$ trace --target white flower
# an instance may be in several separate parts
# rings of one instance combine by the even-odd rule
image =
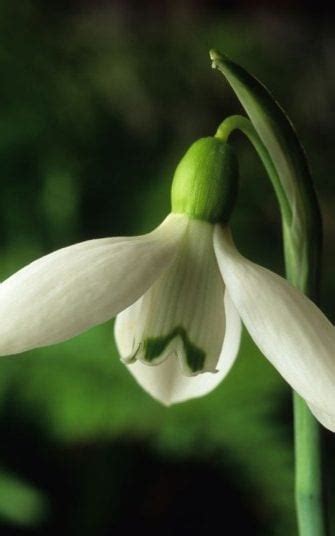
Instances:
[[[238,353],[242,321],[256,344],[291,386],[306,400],[316,417],[329,429],[335,431],[335,329],[323,314],[309,299],[276,274],[247,260],[235,249],[228,226],[193,219],[185,214],[171,213],[158,228],[149,234],[137,237],[97,239],[77,244],[52,253],[28,265],[0,285],[0,355],[8,355],[66,340],[95,325],[117,316],[115,331],[118,348],[125,363],[140,385],[154,397],[164,403],[169,404],[204,395],[216,387],[228,372]]]

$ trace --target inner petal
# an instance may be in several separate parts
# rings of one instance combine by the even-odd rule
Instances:
[[[197,220],[190,220],[174,261],[170,267],[155,283],[134,306],[138,312],[138,320],[133,327],[132,350],[126,361],[137,359],[149,365],[154,365],[163,361],[173,353],[178,356],[184,375],[194,375],[204,371],[215,372],[221,349],[225,328],[225,315],[223,305],[224,285],[218,268],[213,246],[213,226],[209,223]]]

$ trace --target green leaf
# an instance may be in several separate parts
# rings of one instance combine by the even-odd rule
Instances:
[[[299,288],[313,288],[318,277],[318,262],[321,244],[321,219],[309,169],[305,154],[291,122],[284,111],[264,85],[240,66],[215,50],[210,50],[210,56],[213,68],[217,68],[225,77],[238,97],[267,152],[276,173],[279,186],[284,193],[290,210],[285,212],[283,224],[286,262],[289,279]],[[284,201],[278,198],[281,205]],[[290,271],[291,266],[296,268]]]

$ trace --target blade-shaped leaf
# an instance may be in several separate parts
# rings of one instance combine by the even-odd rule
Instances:
[[[321,222],[318,206],[306,157],[303,149],[292,125],[286,114],[264,85],[244,69],[217,51],[211,50],[210,54],[213,68],[217,68],[225,77],[233,89],[249,117],[259,137],[267,150],[290,207],[290,217],[283,222],[285,245],[285,252],[288,276],[293,283],[305,291],[314,287],[317,273],[321,242]]]

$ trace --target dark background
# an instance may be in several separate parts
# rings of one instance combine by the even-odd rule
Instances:
[[[1,1],[0,8],[0,273],[2,279],[37,257],[74,242],[111,235],[138,234],[153,229],[169,211],[169,190],[174,169],[189,145],[199,137],[211,135],[226,116],[242,112],[239,104],[221,75],[211,70],[208,49],[217,47],[252,72],[270,88],[292,118],[308,154],[323,212],[325,249],[323,267],[322,308],[334,322],[334,126],[334,61],[335,45],[333,15],[319,3],[242,1],[238,2],[88,2]],[[293,496],[293,471],[291,395],[288,387],[245,335],[239,358],[228,378],[209,396],[165,410],[138,387],[119,360],[113,339],[112,321],[63,344],[0,361],[0,519],[1,535],[77,534],[103,536],[133,530],[166,535],[216,531],[217,522],[223,535],[245,530],[248,535],[295,535],[296,531]],[[246,256],[283,274],[279,215],[273,192],[255,153],[241,135],[233,138],[239,156],[241,181],[239,200],[232,222],[237,244]],[[323,432],[329,468],[335,455],[331,433]],[[332,470],[328,468],[328,494],[332,497]]]

